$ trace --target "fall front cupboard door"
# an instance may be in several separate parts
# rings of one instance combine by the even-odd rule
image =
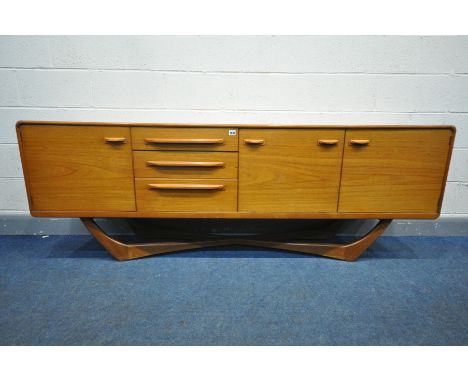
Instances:
[[[130,133],[129,128],[123,127],[69,126],[33,126],[23,125],[17,130],[20,144],[31,211],[135,211],[134,187]]]
[[[310,129],[241,129],[239,139],[239,212],[335,212],[337,208],[344,136],[344,129],[319,130]]]
[[[411,129],[405,130],[364,129],[360,130],[348,130],[346,134],[339,206],[339,212],[388,213],[408,212],[415,213],[435,213],[439,211],[439,203],[444,187],[452,134],[452,129]]]

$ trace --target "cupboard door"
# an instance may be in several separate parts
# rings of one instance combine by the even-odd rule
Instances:
[[[30,198],[30,210],[35,211],[135,211],[135,203],[131,145],[129,128],[121,127],[54,126],[33,126],[23,125],[19,130],[19,138],[27,186]]]
[[[241,129],[239,139],[239,212],[336,212],[338,197],[344,135],[344,130],[336,129],[325,130],[305,129]]]
[[[346,134],[339,206],[339,212],[388,212],[392,213],[403,212],[427,213],[439,211],[439,202],[445,181],[447,164],[450,148],[452,131],[448,129],[377,130],[363,129],[361,130],[348,130]]]

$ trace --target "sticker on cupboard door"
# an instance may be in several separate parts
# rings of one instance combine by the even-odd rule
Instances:
[[[346,134],[339,206],[339,212],[394,213],[403,212],[426,213],[436,213],[439,209],[439,202],[445,182],[447,163],[450,152],[452,129],[433,129],[379,130],[363,129],[361,130],[348,130]]]
[[[241,129],[239,135],[239,212],[336,212],[337,208],[344,137],[344,129],[319,130],[315,129]]]

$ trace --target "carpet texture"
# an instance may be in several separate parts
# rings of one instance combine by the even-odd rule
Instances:
[[[0,345],[468,345],[468,237],[382,237],[356,262],[350,263],[278,251],[231,247],[193,251],[126,262],[116,262],[90,236],[0,236]]]

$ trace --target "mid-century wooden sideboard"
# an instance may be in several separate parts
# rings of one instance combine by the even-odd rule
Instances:
[[[403,126],[221,125],[96,123],[20,121],[16,127],[31,215],[39,217],[80,217],[93,236],[117,259],[126,260],[150,255],[203,247],[237,244],[283,249],[354,261],[380,236],[393,219],[434,219],[439,216],[455,134],[454,126]],[[206,240],[160,242],[156,241],[126,244],[107,235],[92,218],[140,218],[309,219],[379,219],[377,225],[363,238],[348,244],[261,240],[247,236],[219,236]]]

